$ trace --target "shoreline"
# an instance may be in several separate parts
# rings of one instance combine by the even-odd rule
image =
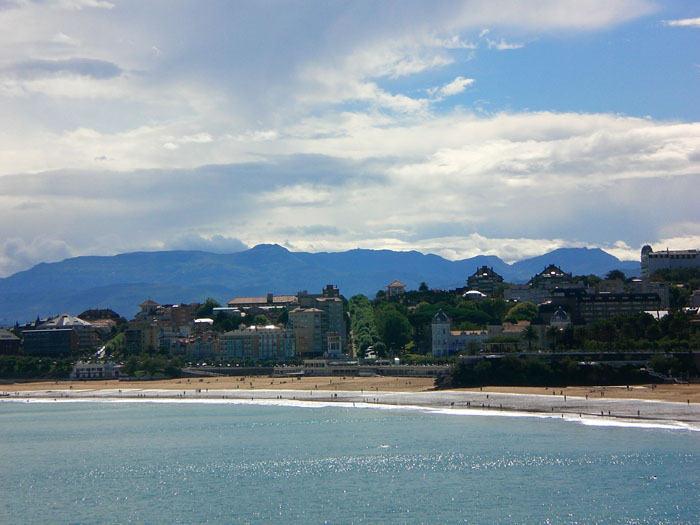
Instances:
[[[697,385],[661,385],[656,388],[640,386],[574,387],[551,389],[538,388],[488,387],[481,389],[428,390],[419,378],[362,378],[360,390],[340,388],[344,382],[338,378],[308,378],[303,382],[272,381],[267,378],[244,382],[237,378],[234,389],[228,380],[220,383],[213,378],[206,381],[171,380],[167,382],[149,382],[89,381],[0,385],[0,401],[13,402],[159,402],[284,404],[300,406],[336,406],[416,409],[455,415],[469,414],[563,418],[588,424],[609,425],[657,426],[700,431],[700,403],[694,402]],[[666,400],[680,395],[687,398],[685,402]],[[389,390],[388,386],[401,387]],[[589,393],[579,395],[582,390]]]

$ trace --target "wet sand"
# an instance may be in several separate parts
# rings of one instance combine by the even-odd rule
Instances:
[[[316,390],[374,392],[424,392],[433,390],[434,382],[433,378],[377,377],[305,377],[298,379],[257,376],[241,377],[227,376],[206,378],[189,378],[148,381],[124,381],[112,380],[23,382],[4,384],[0,383],[0,392],[50,391],[75,389],[84,390],[144,389],[184,391],[201,389],[234,390],[264,389],[269,390]],[[442,392],[475,392],[543,395],[564,395],[572,397],[616,399],[634,399],[657,401],[700,403],[700,384],[661,384],[654,387],[650,385],[587,387],[518,387],[496,386],[447,390]]]

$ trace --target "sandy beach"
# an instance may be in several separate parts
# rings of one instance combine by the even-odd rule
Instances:
[[[0,384],[0,400],[139,400],[181,400],[185,402],[207,401],[278,402],[304,402],[419,407],[441,410],[476,410],[485,413],[525,413],[572,418],[591,418],[642,423],[669,422],[689,429],[700,430],[700,385],[692,384],[618,386],[549,388],[519,387],[491,387],[434,391],[431,378],[347,377],[307,377],[298,379],[258,377],[187,378],[155,381],[67,381]]]

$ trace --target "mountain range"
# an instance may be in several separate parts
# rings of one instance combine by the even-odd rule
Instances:
[[[198,251],[135,252],[110,256],[81,256],[54,263],[41,263],[28,270],[0,279],[0,324],[24,322],[65,312],[76,314],[90,308],[110,308],[130,319],[138,310],[138,304],[148,298],[163,304],[202,302],[209,296],[224,304],[235,296],[261,296],[268,293],[295,294],[302,289],[317,294],[327,284],[334,283],[347,298],[360,292],[374,298],[375,293],[397,278],[410,289],[416,289],[422,281],[432,288],[449,289],[465,286],[467,277],[483,265],[491,267],[509,282],[525,282],[551,263],[575,275],[603,275],[616,268],[631,276],[640,275],[639,261],[622,261],[598,248],[562,248],[540,256],[508,264],[495,256],[480,256],[452,262],[439,256],[412,251],[404,252],[356,249],[344,252],[320,253],[292,252],[278,245],[263,244],[241,252],[220,254]]]

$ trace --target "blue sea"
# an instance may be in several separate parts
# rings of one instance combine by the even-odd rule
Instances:
[[[5,403],[0,403],[0,522],[5,523],[576,523],[700,523],[700,433],[681,430],[587,426],[571,421],[541,418],[438,414],[415,409],[285,406],[242,404],[107,402]]]

